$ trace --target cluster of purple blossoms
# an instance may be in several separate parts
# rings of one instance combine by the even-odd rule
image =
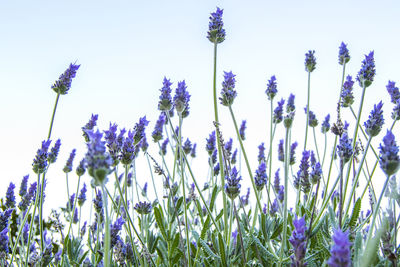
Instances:
[[[111,157],[106,151],[105,141],[102,141],[103,134],[98,130],[96,132],[89,130],[86,131],[89,137],[89,141],[87,144],[88,149],[85,158],[87,164],[88,170],[89,175],[93,177],[96,185],[99,185],[105,182],[107,176],[111,171],[111,165],[114,163]]]
[[[270,208],[270,212],[269,210],[271,216],[273,216],[278,212],[279,208],[279,204],[277,200],[278,199],[274,199],[274,201],[271,206]]]
[[[279,173],[280,169],[277,169],[277,171],[275,173],[273,186],[275,193],[278,193],[280,189],[280,178]]]
[[[231,164],[235,164],[237,161],[237,157],[238,149],[235,149],[234,152],[233,152],[230,160]]]
[[[273,123],[277,124],[281,122],[283,119],[283,106],[285,102],[285,101],[282,97],[281,101],[278,102],[278,106],[274,109],[273,118]]]
[[[233,140],[231,137],[228,141],[227,143],[226,141],[224,148],[228,156],[232,155],[231,154],[233,144]]]
[[[110,224],[110,247],[111,249],[116,245],[117,241],[119,238],[119,233],[122,229],[122,227],[125,222],[123,218],[121,217],[120,217],[113,223],[115,224]]]
[[[384,123],[383,112],[382,108],[383,104],[381,100],[377,105],[374,105],[374,107],[370,114],[368,119],[364,124],[366,132],[370,137],[374,137],[378,135],[380,132]]]
[[[285,157],[284,150],[284,141],[282,138],[279,142],[278,147],[278,160],[282,162],[284,162],[285,158],[284,155]]]
[[[354,82],[352,79],[352,76],[348,75],[346,78],[346,80],[343,84],[341,92],[341,106],[344,107],[350,107],[354,102],[353,88]]]
[[[361,87],[365,88],[371,85],[374,79],[375,73],[376,75],[375,66],[374,55],[374,51],[372,51],[367,55],[365,55],[365,59],[362,61],[362,65],[360,70],[357,75],[356,79]]]
[[[67,94],[71,86],[72,80],[76,75],[77,70],[79,69],[80,65],[73,64],[71,63],[67,69],[63,74],[61,74],[59,78],[51,87],[56,93],[63,95]]]
[[[323,134],[327,133],[330,129],[330,122],[329,124],[330,118],[330,114],[328,114],[325,118],[322,124],[321,125],[321,131]]]
[[[322,176],[322,168],[320,163],[318,161],[317,163],[312,165],[311,168],[312,166],[311,174],[310,172],[311,181],[313,184],[317,184],[320,180]]]
[[[115,124],[111,124],[110,122],[110,125],[109,130],[104,131],[105,137],[106,142],[109,153],[113,160],[113,166],[114,166],[118,165],[119,161],[119,154],[123,145],[124,141],[124,136],[126,132],[126,130],[124,129],[120,129],[120,132],[117,136],[117,127],[119,127]]]
[[[47,158],[48,160],[48,151],[51,141],[49,140],[45,141],[42,141],[42,145],[40,149],[38,149],[32,165],[33,167],[33,171],[38,174],[43,173],[48,165]]]
[[[216,164],[213,169],[214,176],[218,176],[220,171],[220,166],[219,162],[217,163]]]
[[[142,215],[149,214],[151,212],[152,208],[152,207],[151,203],[149,203],[145,201],[143,202],[138,202],[134,207],[134,208],[138,213]]]
[[[292,143],[292,144],[290,148],[289,163],[290,165],[294,165],[296,160],[295,153],[296,147],[297,149],[298,144],[299,143],[296,142]]]
[[[225,176],[226,183],[225,184],[225,192],[229,198],[234,199],[240,194],[240,190],[241,186],[239,183],[241,179],[241,176],[238,176],[238,172],[236,169],[236,167],[233,167],[233,168],[229,174]]]
[[[67,161],[65,167],[64,165],[63,171],[66,173],[68,173],[72,171],[73,163],[73,161],[75,157],[76,153],[76,149],[73,149],[71,152],[69,157]]]
[[[86,194],[87,190],[86,185],[84,182],[82,189],[80,191],[80,195],[79,193],[77,201],[79,206],[82,207],[84,203],[86,200]]]
[[[85,140],[85,142],[89,142],[90,141],[89,138],[88,133],[87,135],[86,131],[91,130],[93,130],[96,125],[97,125],[98,115],[96,114],[92,114],[91,117],[86,125],[81,128],[83,132],[83,136]]]
[[[264,186],[267,182],[268,177],[267,176],[266,170],[266,166],[265,162],[261,162],[258,167],[258,168],[255,173],[254,180],[256,187],[257,190],[260,191],[264,188]]]
[[[305,261],[304,263],[306,252],[306,243],[307,245],[306,238],[306,229],[307,231],[305,219],[304,217],[298,218],[297,219],[297,215],[294,221],[293,219],[294,228],[295,228],[292,233],[292,235],[289,239],[289,241],[292,245],[293,247],[294,253],[291,257],[292,262],[292,266],[301,267],[307,266],[306,265]]]
[[[347,132],[344,132],[339,141],[339,145],[337,145],[337,153],[341,160],[343,160],[343,164],[347,163],[351,158],[353,154],[352,139],[349,138]]]
[[[135,152],[139,148],[135,147],[134,140],[134,134],[132,131],[128,131],[127,137],[125,139],[124,143],[122,147],[120,159],[122,164],[127,166],[127,165],[131,164],[135,156]]]
[[[134,144],[137,145],[145,136],[145,128],[149,123],[150,122],[146,120],[146,116],[145,116],[141,118],[140,118],[138,123],[136,123],[133,129],[134,137],[133,135]]]
[[[308,110],[308,125],[311,127],[316,127],[318,125],[318,121],[314,113],[309,109]],[[305,107],[304,110],[305,110],[305,114],[307,114],[307,107]]]
[[[283,121],[285,129],[286,128],[291,128],[294,119],[295,113],[295,107],[294,102],[295,96],[292,94],[290,94],[286,106],[287,115],[285,116]]]
[[[7,209],[3,212],[0,211],[0,231],[5,230],[3,229],[8,228],[8,224],[11,217],[11,215],[13,211],[13,209]]]
[[[190,138],[187,138],[182,147],[183,150],[185,154],[187,154],[191,153],[192,149],[192,144],[190,140],[188,139]]]
[[[8,208],[15,208],[16,204],[16,200],[14,191],[16,186],[15,185],[14,183],[10,182],[9,186],[6,193],[6,199],[5,206]]]
[[[247,191],[246,195],[241,196],[240,198],[240,202],[243,206],[247,206],[249,203],[250,192],[250,188],[247,188]]]
[[[295,99],[295,95],[291,94],[290,95],[287,101],[286,107],[286,111],[287,113],[294,112],[295,110],[295,102],[294,104]]]
[[[197,145],[198,144],[194,143],[191,150],[190,155],[193,159],[194,158],[196,157],[196,151]]]
[[[350,267],[351,265],[351,253],[350,249],[351,243],[349,242],[348,231],[344,232],[339,228],[334,231],[332,238],[333,242],[333,244],[330,251],[331,255],[331,256],[327,262],[327,264],[331,267]]]
[[[48,154],[48,161],[50,164],[55,162],[59,153],[60,148],[61,144],[61,142],[59,138],[55,143],[53,147],[51,148],[49,153]]]
[[[210,41],[211,42],[215,44],[223,42],[225,39],[225,30],[223,27],[223,21],[222,19],[223,11],[224,10],[217,7],[216,11],[213,13],[211,13],[209,25],[209,30],[207,33],[207,37]]]
[[[235,76],[232,71],[228,72],[224,72],[224,80],[222,83],[222,87],[220,100],[222,105],[227,106],[231,106],[233,103],[237,95],[237,93],[235,90],[235,85],[236,81]]]
[[[386,88],[391,98],[391,102],[394,104],[396,104],[400,99],[400,95],[399,88],[395,86],[395,82],[393,81],[388,81]]]
[[[76,174],[79,176],[83,176],[86,171],[86,162],[85,158],[83,158],[78,165],[76,169]]]
[[[267,95],[269,100],[272,100],[275,96],[277,93],[277,84],[275,75],[273,75],[268,82],[266,91],[265,92]]]
[[[312,72],[316,67],[316,60],[315,55],[314,57],[315,51],[313,50],[309,50],[305,55],[305,70],[308,72]]]
[[[165,156],[167,152],[167,146],[169,142],[169,140],[167,137],[163,142],[161,146],[160,153],[161,155]]]
[[[179,81],[176,89],[174,99],[173,97],[174,106],[177,112],[182,115],[182,118],[188,117],[189,113],[189,107],[190,95],[187,91],[186,89],[187,87],[184,80],[180,82]]]
[[[341,65],[343,65],[349,62],[350,58],[349,51],[346,44],[343,43],[345,42],[342,42],[339,48],[339,54],[338,58],[340,66]]]
[[[25,211],[28,207],[30,205],[31,201],[35,201],[36,198],[37,182],[35,182],[31,184],[28,192],[26,192],[22,197],[21,195],[22,200],[21,201],[18,205],[18,207],[21,211]]]
[[[207,138],[206,140],[207,144],[206,142],[206,150],[210,156],[211,155],[212,155],[214,151],[216,148],[216,133],[214,130],[209,136],[208,140]]]
[[[155,127],[152,133],[152,137],[154,142],[158,142],[163,139],[163,127],[166,121],[166,116],[164,112],[162,112],[159,117],[157,121],[156,122]]]
[[[302,191],[307,194],[310,190],[311,189],[311,185],[309,179],[309,165],[310,151],[303,151],[303,154],[297,174],[294,178],[294,186],[296,189],[300,189],[300,187]]]
[[[381,169],[384,171],[387,176],[391,176],[397,172],[400,166],[400,159],[398,154],[399,152],[399,148],[396,143],[395,138],[395,137],[392,132],[388,130],[386,135],[384,136],[383,140],[383,144],[380,144],[379,148],[380,150],[380,154],[379,161]]]
[[[261,143],[258,147],[259,152],[258,155],[258,161],[259,163],[264,162],[266,161],[265,154],[265,148],[264,143]]]
[[[24,176],[21,182],[20,186],[19,195],[22,197],[24,197],[27,192],[28,187],[27,187],[28,185],[29,175],[25,175],[27,176]]]
[[[172,92],[171,88],[170,88],[172,84],[169,79],[168,80],[165,76],[163,82],[163,86],[160,90],[161,94],[159,98],[158,109],[161,111],[168,111],[172,109],[172,101],[171,92]]]
[[[246,124],[246,120],[243,120],[240,127],[239,132],[240,136],[242,140],[245,140],[245,134]]]

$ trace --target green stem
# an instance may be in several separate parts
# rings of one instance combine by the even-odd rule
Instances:
[[[340,186],[339,191],[340,189],[339,198],[339,228],[342,229],[342,220],[343,200],[344,202],[343,193],[343,173],[344,163],[343,159],[340,159]]]
[[[55,103],[53,110],[52,117],[51,116],[51,121],[48,134],[47,140],[49,140],[50,139],[53,125],[56,111],[58,103],[59,98],[60,96],[60,92],[58,92],[57,95]]]
[[[272,127],[273,123],[273,99],[271,99],[270,102],[270,137],[269,152],[269,156],[268,154],[269,160],[269,170],[268,188],[267,190],[269,196],[271,185],[272,165],[272,149],[273,135],[273,131]],[[269,199],[268,207],[269,206],[272,204]]]
[[[104,248],[104,266],[107,267],[111,266],[110,263],[110,222],[108,210],[108,203],[107,199],[108,199],[105,188],[105,186],[106,185],[102,184],[102,193],[104,205],[106,219],[105,220],[105,225]]]
[[[379,212],[379,208],[384,194],[386,190],[390,177],[391,176],[387,176],[386,180],[377,203],[375,205],[373,213],[373,217],[368,233],[368,237],[366,243],[365,243],[367,248],[368,247],[370,240],[374,231],[375,224],[376,222],[376,218]]]
[[[213,79],[213,91],[214,109],[215,121],[217,124],[219,123],[218,114],[217,97],[216,86],[216,82],[217,60],[217,42],[215,42],[214,45],[214,58]],[[218,155],[220,167],[221,187],[222,188],[226,187],[225,186],[225,178],[224,163],[222,157],[222,150],[220,140],[219,131],[216,131],[217,139],[218,151]],[[224,225],[224,232],[225,240],[227,240],[229,234],[228,231],[228,225],[227,202],[226,195],[224,190],[222,190],[223,202]]]
[[[325,161],[326,152],[327,144],[327,135],[328,134],[324,133],[324,141],[325,139],[324,144],[324,149],[322,162],[321,167],[322,169]]]
[[[309,120],[309,110],[310,94],[310,78],[311,72],[308,72],[308,87],[307,100],[307,104],[306,121],[305,138],[304,145],[304,149],[303,149],[305,152],[307,145],[308,128]]]
[[[69,236],[72,225],[73,220],[75,213],[76,206],[78,197],[81,176],[78,176],[78,183],[77,185],[75,197],[72,211],[72,215],[70,212],[70,221],[68,231],[66,237],[67,239]],[[80,229],[81,228],[78,228],[78,232]]]
[[[18,232],[17,238],[14,245],[12,250],[12,254],[9,266],[13,266],[12,264],[14,259],[17,247],[18,244],[21,236],[22,231],[25,225],[28,218],[29,213],[32,206],[33,205],[29,205],[29,207],[23,219],[23,220],[22,224],[20,224]]]
[[[282,266],[282,260],[283,258],[286,245],[287,231],[287,222],[288,212],[287,208],[288,196],[288,182],[289,176],[288,178],[289,172],[288,174],[289,147],[288,141],[290,128],[286,128],[285,141],[284,165],[284,175],[285,179],[284,184],[284,191],[285,189],[284,196],[284,206],[283,211],[284,215],[283,230],[282,242],[281,246],[280,259],[280,266]]]

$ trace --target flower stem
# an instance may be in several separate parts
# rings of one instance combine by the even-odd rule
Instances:
[[[106,185],[102,184],[102,193],[105,211],[105,215],[106,217],[105,222],[105,226],[104,245],[104,266],[107,267],[111,266],[110,263],[110,222],[108,210],[107,194],[106,193],[105,186]]]
[[[269,196],[271,186],[271,182],[272,166],[272,150],[273,132],[273,110],[273,99],[271,99],[270,102],[270,137],[269,152],[269,156],[268,154],[269,160],[269,171],[268,188],[267,190]],[[269,199],[268,207],[269,206],[272,204]]]
[[[306,121],[305,138],[304,145],[304,149],[303,149],[305,152],[307,145],[308,128],[309,120],[309,110],[310,94],[310,78],[311,72],[308,72],[308,85],[307,102],[307,108]]]
[[[343,159],[340,159],[340,185],[339,191],[340,189],[339,200],[339,228],[342,229],[342,219],[343,201],[343,173],[344,163]]]
[[[57,95],[52,115],[49,129],[47,140],[49,140],[50,139],[53,125],[56,111],[58,103],[59,98],[60,96],[60,92],[58,92]]]

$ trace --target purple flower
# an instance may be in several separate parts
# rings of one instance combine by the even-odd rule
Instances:
[[[157,142],[163,139],[163,125],[165,124],[166,120],[165,113],[160,113],[160,115],[157,121],[153,132],[152,133],[152,137],[154,142]]]
[[[152,205],[149,203],[145,201],[144,202],[140,202],[135,205],[134,208],[139,214],[143,215],[148,214],[150,213],[152,209]]]
[[[216,133],[214,130],[209,136],[209,138],[205,140],[207,141],[206,146],[206,150],[210,156],[211,155],[212,155],[216,147]]]
[[[237,161],[237,154],[238,150],[236,148],[232,154],[231,159],[231,161],[230,159],[231,164],[235,164]]]
[[[372,51],[367,55],[365,55],[365,59],[362,61],[362,65],[360,70],[357,75],[356,79],[361,87],[367,87],[371,85],[374,79],[375,73],[376,75],[375,66],[374,55],[374,51]]]
[[[147,141],[146,135],[144,135],[142,139],[139,144],[139,145],[143,152],[146,152],[149,146],[148,142]]]
[[[96,196],[93,200],[93,202],[94,210],[95,210],[97,214],[99,214],[102,219],[103,215],[103,205],[102,194],[100,190],[97,190]]]
[[[131,164],[135,156],[135,153],[136,149],[134,143],[134,136],[133,132],[129,131],[128,134],[128,135],[125,139],[124,143],[122,147],[121,156],[121,162],[123,165],[127,165]]]
[[[273,75],[268,82],[266,91],[265,92],[267,95],[269,100],[272,100],[275,96],[277,92],[277,84],[275,75]]]
[[[333,244],[330,251],[331,252],[331,256],[327,262],[327,264],[331,267],[350,267],[351,265],[351,253],[350,249],[351,243],[349,242],[348,231],[344,232],[339,228],[334,231],[332,238],[333,242]]]
[[[295,149],[297,148],[298,144],[299,143],[296,142],[292,143],[290,150],[289,160],[289,164],[292,165],[296,164],[295,163],[296,158],[295,155]]]
[[[398,100],[394,108],[393,107],[393,111],[391,115],[391,116],[393,120],[400,120],[400,100]]]
[[[86,200],[86,193],[87,191],[86,184],[84,183],[77,200],[78,202],[78,204],[81,208]]]
[[[227,152],[228,155],[231,155],[233,140],[231,137],[228,142],[225,143],[225,147],[224,147],[226,152]]]
[[[303,151],[303,155],[300,164],[299,169],[297,173],[297,177],[295,177],[294,186],[297,189],[299,189],[301,184],[301,189],[306,193],[308,193],[310,189],[311,186],[309,180],[309,165],[310,151]]]
[[[27,185],[29,177],[29,175],[25,175],[27,176],[24,176],[21,182],[19,193],[20,196],[23,197],[24,197],[27,192]]]
[[[213,13],[211,13],[209,25],[209,29],[207,33],[207,37],[210,41],[211,42],[215,44],[223,42],[225,39],[225,30],[223,27],[223,21],[222,19],[223,11],[224,10],[217,7],[216,11]]]
[[[59,139],[55,142],[54,146],[53,146],[48,154],[48,162],[50,163],[54,163],[56,160],[60,149],[61,143],[60,139]]]
[[[79,69],[80,65],[73,64],[71,63],[67,69],[63,74],[61,74],[59,78],[51,87],[56,93],[63,95],[67,94],[71,86],[72,80],[76,75],[77,70]]]
[[[73,149],[71,152],[69,157],[67,161],[65,167],[64,165],[63,171],[66,173],[68,173],[72,171],[72,167],[73,161],[75,157],[76,153],[76,149]]]
[[[258,147],[259,152],[258,157],[258,161],[261,162],[263,161],[264,162],[266,161],[265,156],[265,150],[264,143],[261,143]]]
[[[342,42],[339,48],[339,54],[338,58],[339,62],[340,65],[344,65],[344,64],[349,62],[350,58],[349,51],[347,47],[347,45]]]
[[[353,88],[354,82],[352,79],[352,76],[348,75],[346,78],[346,80],[343,84],[343,85],[341,93],[341,106],[344,107],[350,107],[354,102]]]
[[[315,53],[315,51],[313,50],[309,50],[305,55],[305,70],[308,72],[313,72],[311,71],[315,70],[316,63],[316,59],[314,55]]]
[[[246,120],[243,120],[240,127],[239,132],[240,136],[242,140],[245,140],[245,134],[246,124]]]
[[[318,125],[318,121],[314,113],[309,109],[308,112],[308,125],[311,127],[316,127]],[[304,108],[306,115],[307,113],[307,107]]]
[[[0,254],[3,255],[7,255],[9,252],[9,242],[8,233],[8,229],[7,227],[0,231]]]
[[[145,196],[143,197],[147,196],[148,183],[146,181],[142,189],[142,196]]]
[[[277,196],[279,201],[282,203],[283,203],[284,199],[284,187],[285,186],[281,185],[279,190],[278,192],[278,196]]]
[[[0,211],[0,231],[4,230],[4,229],[8,228],[9,219],[11,218],[11,215],[13,211],[13,209],[8,209],[3,212]]]
[[[146,120],[146,116],[140,118],[138,123],[136,123],[133,130],[134,136],[133,135],[134,145],[139,144],[139,143],[145,135],[145,128],[149,123],[150,122]]]
[[[276,169],[278,170],[275,172],[274,182],[273,187],[275,192],[278,193],[280,189],[280,180],[279,173],[280,169]]]
[[[187,116],[188,115],[189,107],[190,95],[186,90],[187,87],[184,80],[180,82],[178,82],[178,83],[173,100],[176,111],[181,114],[183,118]],[[188,113],[184,116],[183,112],[184,112]]]
[[[339,141],[339,145],[337,145],[337,153],[339,157],[343,160],[343,163],[347,163],[351,158],[353,154],[352,139],[348,138],[347,132],[344,132],[342,136]]]
[[[220,171],[220,168],[219,161],[214,167],[213,171],[214,175],[214,176],[218,176]]]
[[[14,185],[11,181],[10,183],[6,193],[6,199],[5,206],[8,208],[14,208],[16,204],[15,193],[14,195],[15,183]]]
[[[279,161],[284,162],[284,155],[285,157],[284,150],[284,141],[282,138],[279,142],[278,147],[278,159]]]
[[[158,109],[161,111],[167,111],[171,110],[172,106],[172,100],[171,93],[172,91],[170,87],[172,84],[170,81],[170,80],[165,77],[164,78],[163,82],[163,86],[160,90],[161,94],[159,98]]]
[[[30,187],[28,193],[27,193],[23,196],[21,201],[18,205],[18,206],[21,211],[25,211],[28,207],[30,205],[32,198],[34,202],[35,201],[37,186],[37,182],[35,182],[30,185]]]
[[[241,185],[239,183],[241,179],[241,176],[238,176],[238,173],[235,166],[233,168],[229,174],[225,176],[226,183],[225,184],[225,192],[229,198],[234,199],[240,194],[240,189]]]
[[[262,161],[259,165],[258,168],[255,173],[254,180],[256,186],[256,190],[261,191],[266,183],[268,178],[266,172],[266,166],[265,162]]]
[[[391,81],[388,81],[388,85],[386,87],[389,94],[391,98],[391,102],[395,105],[400,98],[400,95],[399,88],[395,86],[395,82]]]
[[[271,206],[270,208],[270,212],[269,210],[271,216],[273,216],[278,212],[279,208],[279,204],[277,200],[278,199],[274,199],[274,201]]]
[[[112,158],[114,162],[114,166],[118,165],[119,159],[118,159],[123,143],[124,137],[123,137],[126,131],[123,129],[120,130],[120,134],[117,136],[116,131],[117,133],[117,126],[114,122],[114,124],[110,124],[109,130],[104,131],[104,138],[106,141],[109,153]]]
[[[292,264],[292,266],[301,267],[306,265],[304,262],[305,257],[306,253],[306,225],[305,218],[303,217],[299,218],[298,219],[297,214],[295,220],[293,220],[294,228],[295,228],[292,233],[292,235],[289,239],[289,242],[293,245],[294,255],[291,256]]]
[[[97,125],[98,115],[96,114],[92,114],[90,119],[86,125],[82,127],[83,135],[84,137],[86,142],[89,142],[89,137],[87,133],[85,132],[88,130],[93,130],[96,125]]]
[[[111,171],[111,166],[113,162],[112,158],[106,151],[105,143],[102,139],[103,134],[98,131],[94,132],[88,129],[87,133],[90,141],[86,144],[88,149],[86,154],[85,159],[87,163],[88,171],[89,175],[93,177],[97,186],[105,182],[105,178]]]
[[[281,122],[283,119],[283,106],[285,102],[285,101],[282,97],[281,101],[278,102],[278,106],[274,109],[273,118],[273,123],[277,124]]]
[[[79,176],[83,176],[86,171],[86,162],[85,158],[83,158],[78,165],[76,169],[76,174]]]
[[[198,144],[194,143],[191,150],[190,155],[193,159],[194,158],[196,157],[196,151],[197,145]]]
[[[214,165],[217,161],[217,149],[215,149],[212,154],[211,157],[211,161]]]
[[[221,102],[222,105],[227,106],[231,106],[233,103],[237,95],[237,93],[235,90],[235,85],[236,81],[235,76],[231,71],[229,72],[224,72],[224,80],[222,84],[221,97],[219,98]]]
[[[43,173],[45,170],[48,164],[47,162],[48,154],[48,149],[50,145],[51,141],[49,140],[45,141],[42,141],[42,145],[40,149],[37,150],[37,153],[33,161],[32,167],[33,165],[33,171],[38,174]]]
[[[377,136],[380,132],[384,123],[383,112],[382,108],[383,104],[381,100],[378,104],[379,105],[374,105],[374,107],[369,116],[369,118],[364,124],[366,131],[367,134],[371,137]]]
[[[121,217],[120,217],[113,223],[115,224],[110,224],[110,247],[112,248],[116,245],[119,235],[119,233],[122,229],[122,227],[125,222],[123,218]]]
[[[286,111],[287,113],[294,112],[295,110],[295,106],[294,102],[295,98],[295,95],[291,94],[290,95],[287,102],[286,107]]]
[[[315,184],[321,179],[322,175],[322,169],[320,164],[319,162],[312,166],[312,170],[310,174],[311,178],[311,182],[314,184]]]
[[[381,143],[379,147],[380,150],[380,154],[379,161],[381,168],[385,173],[388,177],[396,173],[399,168],[400,164],[400,159],[398,154],[399,150],[399,148],[396,143],[395,138],[395,137],[391,131],[387,130],[387,133],[383,139],[383,144]]]
[[[160,153],[161,155],[165,156],[167,152],[167,146],[169,142],[169,140],[167,137],[163,142],[161,146]]]
[[[328,114],[325,118],[322,124],[321,125],[321,132],[325,134],[326,133],[330,130],[330,124],[329,122],[330,118],[330,114]]]
[[[246,195],[241,196],[240,199],[241,199],[241,203],[243,206],[247,206],[249,203],[250,192],[250,188],[247,188],[247,192]]]
[[[186,155],[190,153],[192,149],[192,145],[191,141],[187,138],[183,145],[183,147],[182,147],[184,152]]]

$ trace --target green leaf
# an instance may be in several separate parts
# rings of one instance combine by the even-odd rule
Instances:
[[[219,256],[214,253],[203,239],[199,239],[201,245],[204,249],[204,253],[209,256],[210,256],[214,259],[216,259],[220,261],[221,260],[220,256]]]
[[[173,258],[172,262],[172,266],[173,266],[179,261],[183,254],[183,252],[179,249],[177,249],[176,252],[175,256]]]
[[[162,235],[166,241],[169,241],[169,239],[166,232],[164,224],[162,212],[158,207],[154,207],[154,213],[157,224],[160,230]]]
[[[173,255],[173,252],[174,254],[176,248],[178,247],[180,239],[180,234],[178,233],[176,233],[171,248],[171,255]]]
[[[222,233],[218,233],[219,250],[221,255],[222,265],[226,267],[227,267],[226,257],[225,248],[225,243],[221,234]]]
[[[283,229],[283,224],[281,223],[280,222],[278,226],[272,234],[270,238],[270,239],[274,239],[279,236],[280,232],[281,233]]]
[[[211,219],[210,220],[210,215],[208,215],[206,220],[203,226],[203,228],[200,235],[200,238],[203,239],[205,238],[208,231],[210,227],[210,223]]]
[[[349,222],[349,226],[352,231],[356,225],[359,214],[361,210],[361,200],[362,199],[358,198],[354,206],[352,214]]]

